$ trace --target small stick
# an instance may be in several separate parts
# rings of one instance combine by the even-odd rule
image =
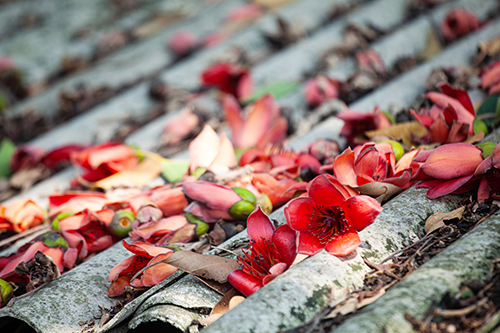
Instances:
[[[51,229],[51,227],[52,226],[43,224],[27,230],[18,234],[12,236],[1,241],[0,242],[0,247],[1,247],[14,242],[20,239],[42,230],[47,230],[47,231]]]

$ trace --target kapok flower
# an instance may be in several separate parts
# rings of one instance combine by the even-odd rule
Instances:
[[[425,180],[415,186],[418,188],[426,188],[430,189],[426,193],[427,197],[434,199],[441,196],[452,193],[456,194],[463,193],[475,187],[478,183],[480,179],[474,177],[477,168],[483,162],[482,151],[476,146],[464,143],[456,143],[442,145],[431,151],[422,151],[415,157],[414,161],[419,162],[424,162],[411,180]]]
[[[218,63],[213,65],[202,73],[201,80],[202,78],[202,84],[207,87],[215,87],[225,93],[230,94],[239,99],[244,99],[250,97],[253,91],[253,84],[249,69],[245,67],[232,63]]]
[[[473,12],[460,8],[454,8],[447,14],[441,25],[442,35],[445,41],[449,42],[456,39],[466,35],[469,33],[478,29],[480,25],[479,21],[477,17]]]
[[[324,102],[331,99],[339,98],[341,88],[343,83],[337,80],[330,78],[322,74],[320,74],[307,81],[305,88],[305,99],[311,106],[316,107],[320,105]]]
[[[267,215],[258,207],[248,218],[247,223],[247,230],[250,241],[249,252],[245,252],[242,256],[238,257],[238,262],[241,268],[230,273],[226,280],[246,296],[249,296],[271,281],[277,276],[289,268],[294,261],[296,256],[296,233],[286,224],[275,229],[273,224]]]
[[[280,109],[275,99],[271,94],[267,94],[250,106],[250,111],[244,120],[243,113],[237,101],[231,96],[226,96],[223,101],[223,106],[225,117],[229,123],[231,130],[233,144],[238,148],[248,148],[256,146],[260,148],[264,148],[271,143],[279,143],[285,138],[288,127],[287,120],[281,116]]]
[[[475,117],[475,112],[471,101],[466,91],[451,86],[446,83],[442,83],[438,86],[443,93],[434,92],[430,92],[426,95],[434,104],[430,109],[422,108],[419,113],[411,110],[412,115],[424,126],[429,129],[428,137],[422,138],[430,143],[452,143],[461,142],[466,139],[468,134],[473,136],[474,132],[473,124]]]
[[[482,70],[481,79],[481,87],[484,89],[488,89],[488,94],[493,95],[491,94],[496,94],[500,93],[500,61],[497,61]]]
[[[256,197],[249,191],[242,188],[224,186],[209,182],[201,181],[185,182],[183,186],[183,190],[186,196],[194,201],[185,209],[186,213],[192,214],[206,222],[214,222],[220,219],[226,219],[230,220],[235,219],[246,219],[251,212],[255,209],[256,203]]]
[[[34,202],[31,200],[19,200],[7,206],[0,205],[0,230],[12,230],[18,233],[25,231],[42,223],[45,217],[45,211]]]
[[[210,125],[205,125],[205,126],[198,136],[189,144],[190,164],[190,170],[192,174],[198,167],[204,167],[216,173],[227,171],[230,167],[236,166],[237,162],[233,146],[231,142],[223,132],[220,138]]]
[[[373,112],[363,113],[357,112],[350,110],[343,111],[336,114],[336,117],[344,121],[344,124],[339,135],[346,138],[348,145],[355,146],[358,142],[357,138],[365,132],[368,131],[378,129],[383,129],[391,126],[390,120],[382,113],[377,106]]]
[[[323,249],[335,256],[346,256],[355,250],[361,242],[357,232],[362,230],[373,222],[382,209],[379,203],[374,199],[364,195],[352,196],[346,188],[336,179],[330,175],[320,175],[310,182],[307,193],[309,197],[299,197],[288,203],[284,211],[288,225],[293,229],[299,232],[298,243],[298,253],[313,255]]]
[[[199,38],[195,34],[190,31],[186,30],[179,31],[171,36],[167,43],[168,48],[172,51],[178,56],[182,56],[186,55],[194,50],[199,44]]]
[[[347,185],[358,190],[358,186],[373,182],[382,182],[391,184],[399,187],[403,189],[407,188],[411,185],[410,181],[411,175],[415,173],[418,168],[418,164],[410,161],[419,151],[414,151],[407,153],[411,158],[401,158],[396,164],[395,156],[390,143],[383,142],[379,143],[368,142],[361,146],[357,146],[353,152],[349,147],[342,154],[336,157],[332,166],[333,174],[343,185]]]
[[[86,209],[93,211],[97,211],[103,208],[107,201],[106,195],[100,192],[88,191],[72,191],[70,192],[66,192],[59,194],[50,195],[48,199],[49,201],[49,209],[50,217],[53,217],[62,213],[78,213]]]
[[[490,152],[486,152],[486,148],[488,145],[490,149],[495,144],[491,143],[486,143],[480,148],[483,148],[482,156],[488,156],[482,161],[476,169],[474,173],[475,177],[479,177],[480,178],[478,190],[478,200],[481,202],[487,199],[492,195],[500,193],[500,144],[497,144],[493,149],[490,156],[486,155]]]
[[[173,252],[170,248],[159,247],[142,242],[128,243],[123,239],[123,244],[126,249],[135,254],[124,260],[115,266],[110,272],[108,280],[112,282],[107,292],[109,297],[116,297],[124,294],[126,286],[143,287],[150,287],[160,282],[177,271],[177,268],[167,264],[161,263],[147,269],[137,278],[133,281],[130,280],[137,272],[147,266],[168,258]]]
[[[132,148],[126,145],[119,143],[113,143],[108,142],[99,144],[81,151],[71,154],[71,161],[85,170],[84,174],[80,177],[89,182],[94,182],[112,175],[121,171],[133,169],[139,162],[139,160]]]

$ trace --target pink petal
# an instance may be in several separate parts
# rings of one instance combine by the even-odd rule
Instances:
[[[234,149],[232,144],[230,140],[229,140],[224,132],[222,131],[220,141],[219,152],[210,165],[208,169],[217,173],[219,171],[227,171],[231,167],[237,166],[237,162]]]
[[[268,94],[257,101],[254,105],[244,124],[241,134],[240,148],[246,148],[258,145],[257,144],[267,132],[270,129],[272,121],[274,117],[275,110],[278,106],[273,96]]]
[[[432,177],[440,179],[450,179],[460,177],[467,175],[473,174],[476,168],[483,160],[480,149],[473,145],[462,143],[455,143],[453,144],[448,144],[437,147],[430,155],[421,167],[426,174]]]
[[[214,209],[229,210],[233,204],[241,200],[240,196],[234,191],[230,187],[209,182],[201,181],[197,181],[193,182],[184,182],[183,188],[184,194],[193,200],[206,204],[209,207]]]
[[[199,167],[209,167],[212,162],[216,157],[219,151],[220,141],[219,137],[215,131],[209,125],[205,125],[203,129],[200,133],[189,145],[189,151],[191,164],[190,171],[193,172]]]
[[[233,143],[237,146],[241,146],[241,137],[244,121],[241,114],[242,112],[240,107],[237,101],[234,96],[230,95],[226,95],[223,100],[223,109],[225,118],[229,125],[231,129]]]
[[[350,223],[355,230],[360,231],[375,221],[375,219],[382,210],[380,203],[374,199],[368,196],[364,195],[359,195],[345,200],[340,206],[344,212],[346,218]]]

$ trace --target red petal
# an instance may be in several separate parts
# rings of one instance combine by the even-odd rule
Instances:
[[[358,231],[362,230],[373,222],[377,216],[382,210],[380,203],[374,199],[368,196],[364,195],[360,195],[347,199],[341,204],[341,208],[342,208],[345,214],[346,219],[350,222],[353,228]]]
[[[165,263],[161,263],[145,270],[141,278],[141,286],[148,287],[153,286],[157,284],[165,279],[170,276],[178,270],[177,268],[171,265]],[[171,253],[160,254],[147,263],[151,265],[157,262],[167,259],[173,252],[169,252]],[[131,284],[134,286],[134,283]]]
[[[334,174],[339,181],[343,184],[354,186],[358,186],[357,180],[356,173],[354,169],[355,153],[349,148],[340,155],[335,158],[333,165],[333,170]]]
[[[484,201],[490,197],[491,188],[488,183],[487,179],[483,177],[480,182],[478,189],[478,193],[477,195],[479,203]]]
[[[160,254],[172,252],[172,250],[168,248],[159,247],[143,242],[127,243],[124,239],[122,243],[126,249],[140,256],[145,257],[150,259]]]
[[[271,241],[273,239],[274,227],[271,221],[267,215],[263,213],[260,207],[257,207],[249,216],[247,220],[247,231],[249,239],[259,243],[265,240]]]
[[[301,197],[293,200],[288,203],[284,210],[285,217],[288,224],[292,229],[299,231],[308,231],[309,222],[316,205],[313,199],[305,197]]]
[[[325,246],[325,250],[331,254],[337,256],[345,256],[356,250],[361,242],[358,233],[353,230],[352,231],[341,234],[331,241]]]
[[[429,131],[429,132],[430,143],[447,143],[448,137],[449,137],[450,129],[448,125],[445,120],[443,113],[440,113],[434,123],[430,126]]]
[[[241,141],[239,147],[242,148],[246,148],[256,146],[259,142],[269,130],[275,114],[276,112],[276,108],[279,108],[273,96],[269,94],[267,94],[256,102],[253,107],[252,110],[245,121],[244,126],[241,132]]]
[[[124,273],[122,274],[130,273],[133,269],[131,267],[132,263],[139,257],[136,255],[132,255],[134,256],[129,257],[113,267],[110,272],[109,274],[108,281],[111,281],[110,282],[115,280],[120,276],[123,271]],[[131,268],[130,270],[126,269]]]
[[[282,142],[286,135],[288,128],[288,123],[286,119],[281,117],[274,120],[271,125],[268,131],[267,131],[259,142],[257,142],[257,146],[263,148],[267,147],[270,143],[278,143]]]
[[[226,95],[223,100],[223,108],[225,117],[231,129],[233,143],[237,146],[241,146],[241,137],[244,121],[241,115],[241,109],[236,99],[231,95]]]
[[[450,86],[447,82],[443,82],[438,85],[438,86],[443,93],[458,100],[472,115],[476,115],[475,114],[474,108],[468,93],[467,91]]]
[[[244,295],[248,297],[249,296],[258,290],[263,286],[262,281],[244,273],[242,269],[237,269],[228,274],[227,281]]]
[[[312,198],[317,205],[327,206],[336,205],[340,204],[345,198],[350,197],[349,192],[345,188],[339,181],[332,177],[325,175],[320,175],[313,179],[310,183],[308,191],[308,195]]]
[[[473,174],[462,177],[450,180],[442,183],[434,187],[429,189],[426,193],[427,197],[431,199],[435,199],[436,198],[444,195],[449,194],[457,190],[463,185],[467,183],[473,176]]]
[[[126,276],[122,276],[117,279],[111,283],[110,287],[108,288],[107,293],[109,297],[117,297],[125,294],[125,287],[130,286],[130,280],[132,276],[128,275]]]
[[[298,253],[309,255],[313,255],[317,253],[321,250],[325,248],[325,245],[320,243],[318,239],[314,236],[306,232],[301,232],[299,233],[298,242]]]
[[[286,263],[289,268],[296,258],[297,250],[297,246],[296,242],[297,236],[295,231],[290,228],[286,223],[277,228],[274,233],[272,238],[273,242],[276,246],[280,254],[282,260]]]

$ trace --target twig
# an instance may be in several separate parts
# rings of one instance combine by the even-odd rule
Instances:
[[[46,282],[32,290],[22,295],[13,297],[9,302],[7,305],[8,307],[12,307],[15,303],[18,300],[24,298],[33,294],[48,284],[51,281],[47,282]]]
[[[437,316],[441,316],[445,318],[464,316],[469,314],[471,313],[477,308],[483,305],[488,301],[487,297],[480,299],[477,303],[461,309],[444,310],[446,309],[437,309],[434,311],[434,315]]]
[[[2,247],[6,245],[14,242],[20,239],[42,230],[47,230],[47,231],[51,229],[50,225],[43,224],[27,230],[18,234],[12,236],[1,241],[0,242],[0,247]]]
[[[382,264],[387,261],[393,258],[394,256],[407,250],[424,241],[432,239],[434,236],[434,234],[429,234],[431,235],[427,235],[421,239],[412,244],[397,251],[393,253],[380,262],[380,264]]]

